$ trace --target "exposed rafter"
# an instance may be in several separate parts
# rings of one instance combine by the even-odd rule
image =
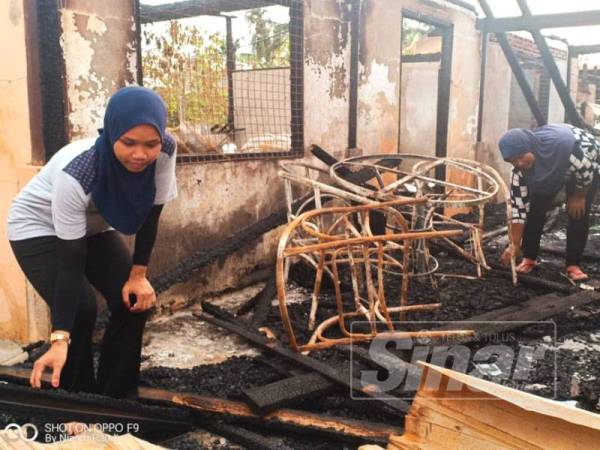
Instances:
[[[487,17],[477,21],[477,28],[484,29],[489,32],[502,32],[519,31],[536,30],[548,28],[559,28],[585,26],[600,25],[600,10],[585,11],[556,14],[536,15],[528,17],[522,16],[515,17],[493,18],[486,14]]]
[[[520,63],[511,47],[505,32],[500,31],[495,32],[497,40],[501,47],[509,65],[518,83],[538,126],[546,124],[546,119],[542,113],[532,89]],[[493,12],[486,0],[479,0],[480,5],[487,18],[494,20]]]
[[[140,7],[140,19],[142,24],[147,23],[179,19],[204,15],[221,15],[219,14],[240,10],[258,8],[276,5],[290,6],[291,0],[246,0],[242,1],[222,0],[190,0],[172,3],[157,5],[150,5],[144,4],[142,0]]]
[[[570,51],[572,56],[576,56],[585,54],[600,53],[600,44],[596,44],[594,45],[586,45],[570,46]]]
[[[555,60],[545,39],[539,30],[532,29],[530,32],[537,47],[541,55],[543,63],[547,71],[551,78],[555,88],[560,98],[570,123],[581,128],[590,128],[580,115],[560,72]],[[530,19],[534,18],[528,5],[526,0],[516,0],[522,12],[524,18]]]

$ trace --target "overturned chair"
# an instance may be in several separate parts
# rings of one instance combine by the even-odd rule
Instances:
[[[430,251],[430,240],[436,239],[474,265],[478,277],[482,277],[482,269],[489,269],[483,250],[482,239],[484,228],[485,205],[499,196],[506,203],[507,222],[510,214],[509,193],[505,183],[495,170],[478,162],[455,158],[440,158],[408,154],[383,154],[350,158],[339,162],[318,147],[314,146],[325,158],[317,157],[331,167],[322,167],[299,162],[283,163],[279,174],[284,182],[288,211],[288,225],[280,240],[277,257],[277,290],[282,321],[292,348],[299,351],[309,351],[357,341],[371,340],[383,332],[408,337],[442,337],[470,332],[440,333],[429,331],[408,331],[401,323],[409,312],[439,309],[440,303],[409,305],[408,286],[412,278],[428,277],[435,289],[439,263]],[[314,269],[315,276],[309,316],[306,325],[290,319],[286,295],[290,265],[301,259]],[[324,277],[332,280],[337,313],[316,323]],[[458,220],[451,215],[461,210],[469,209],[477,212],[475,220]],[[395,279],[400,285],[399,292],[386,295],[386,284]],[[299,345],[296,330],[300,324],[303,334],[312,333],[309,341]],[[360,320],[366,321],[358,331],[353,333],[348,324]],[[473,277],[460,274],[443,274],[468,278]]]
[[[407,313],[440,308],[440,303],[408,305],[409,272],[412,242],[446,238],[460,235],[464,232],[459,229],[435,231],[413,231],[401,211],[428,203],[426,198],[413,198],[363,205],[322,208],[305,212],[294,218],[287,226],[279,242],[276,270],[278,299],[282,319],[291,349],[302,352],[322,349],[337,345],[372,340],[382,333],[387,337],[404,338],[431,338],[472,335],[473,331],[465,330],[445,331],[411,331],[400,329]],[[316,269],[309,322],[305,324],[294,323],[290,318],[286,297],[287,277],[291,263],[300,258],[308,262]],[[324,277],[329,277],[332,282],[335,295],[336,314],[317,323],[317,314]],[[400,283],[400,296],[392,300],[387,294],[385,277],[391,275],[397,276]],[[298,325],[312,331],[312,335],[307,343],[298,343],[296,329]],[[383,218],[384,227],[377,234],[372,231],[371,220],[376,215]],[[343,296],[342,283],[348,283],[351,287],[352,296]],[[360,321],[359,326],[366,329],[352,330],[353,321]]]

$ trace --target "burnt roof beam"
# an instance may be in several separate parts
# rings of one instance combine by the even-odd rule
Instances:
[[[144,4],[141,0],[140,11],[140,20],[142,24],[156,22],[206,15],[218,15],[229,12],[248,9],[259,8],[276,5],[290,6],[290,0],[245,0],[243,4],[240,2],[232,2],[229,0],[189,0],[173,3],[157,5],[152,5]]]
[[[569,48],[572,56],[584,55],[585,54],[600,53],[600,44],[595,44],[593,45],[584,45],[570,46]]]
[[[549,47],[544,37],[539,30],[529,30],[541,55],[543,63],[550,76],[562,103],[570,123],[578,127],[588,129],[588,126],[580,115],[571,96]],[[525,18],[530,18],[532,15],[526,0],[516,0]]]
[[[495,32],[496,37],[511,68],[514,76],[519,85],[527,103],[539,127],[540,126],[546,124],[546,120],[540,108],[536,98],[517,57],[511,47],[505,32]],[[493,13],[489,5],[486,0],[479,0],[480,5],[486,17],[493,18]]]
[[[600,10],[583,11],[557,14],[536,15],[513,17],[495,18],[487,14],[485,18],[477,20],[477,28],[491,32],[500,32],[523,31],[537,30],[549,28],[561,28],[600,25]]]

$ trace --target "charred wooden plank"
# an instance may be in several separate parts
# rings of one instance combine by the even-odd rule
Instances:
[[[287,221],[287,212],[284,207],[261,220],[244,228],[238,232],[210,247],[194,253],[190,256],[177,264],[169,270],[155,277],[150,280],[157,294],[166,291],[171,285],[185,281],[201,269],[220,259],[228,256],[254,241],[269,231],[283,224]]]
[[[365,183],[375,177],[376,175],[375,169],[366,167],[355,172],[350,171],[347,167],[339,167],[337,171],[338,175],[353,183],[359,184],[366,187]],[[313,144],[310,148],[311,153],[329,167],[339,162],[339,160],[322,148]],[[398,166],[401,161],[399,158],[384,158],[376,162],[376,164],[384,167],[393,168]]]
[[[213,304],[209,302],[203,300],[201,303],[202,310],[210,314],[215,317],[217,317],[223,320],[232,321],[236,320],[236,317],[232,314],[219,306]]]
[[[310,152],[317,158],[322,162],[328,166],[332,166],[338,162],[338,159],[325,150],[319,146],[314,144],[309,147]],[[350,170],[344,167],[342,167],[339,173],[341,177],[345,177],[351,174]]]
[[[248,419],[255,423],[259,423],[268,426],[278,426],[292,429],[317,432],[339,437],[344,436],[358,439],[371,440],[377,442],[386,442],[391,434],[397,434],[402,432],[402,428],[376,423],[332,416],[289,409],[280,409],[264,416],[256,415],[245,403],[230,400],[209,398],[196,395],[181,394],[174,397],[173,402],[191,408],[200,413],[226,415],[233,417]]]
[[[143,24],[170,20],[174,20],[205,15],[210,15],[219,16],[225,13],[237,10],[240,5],[235,2],[216,0],[188,0],[184,1],[176,2],[158,5],[140,4],[140,19]],[[282,5],[289,6],[289,2],[281,0],[244,0],[244,5],[246,9],[259,8],[275,5]]]
[[[268,278],[264,287],[259,292],[244,303],[238,308],[236,312],[236,316],[241,316],[246,314],[255,308],[267,295],[266,291],[272,287],[270,286],[275,286],[275,268],[271,267],[272,275]],[[275,289],[274,292],[273,297],[275,294]]]
[[[154,407],[127,400],[116,399],[104,396],[83,393],[75,394],[61,390],[51,389],[36,390],[13,382],[24,383],[29,381],[30,369],[0,366],[0,378],[14,383],[0,384],[0,411],[17,411],[27,414],[33,414],[54,417],[66,422],[72,420],[88,423],[103,423],[138,424],[141,434],[147,435],[162,431],[179,431],[184,432],[190,429],[193,423],[193,417],[187,412],[176,408]],[[42,381],[45,387],[49,385],[50,378],[49,374],[45,374]]]
[[[303,432],[309,430],[327,435],[334,438],[383,442],[387,442],[389,434],[398,434],[402,432],[402,428],[367,421],[363,421],[290,409],[282,409],[272,412],[265,416],[257,415],[243,402],[164,390],[155,388],[138,387],[138,399],[158,403],[189,407],[200,413],[206,413],[202,417],[202,421],[198,423],[201,427],[206,427],[207,415],[235,419],[247,424],[271,426]],[[30,369],[18,368],[10,366],[0,366],[0,379],[7,380],[25,382],[29,381]],[[190,417],[181,411],[170,409],[167,425],[173,430],[181,414],[185,418]],[[36,397],[52,391],[37,391],[21,387]],[[50,374],[44,374],[42,378],[46,387],[50,380]],[[142,404],[136,404],[135,410],[139,412]],[[189,426],[189,423],[184,421],[182,425]],[[75,415],[74,420],[82,417]],[[87,409],[88,416],[92,410]]]
[[[287,378],[278,382],[243,390],[244,399],[256,413],[263,415],[276,409],[293,404],[332,390],[337,386],[326,378],[316,373],[303,374],[297,371],[288,371],[264,357],[258,357],[256,361],[268,366],[275,371]],[[234,322],[252,329],[252,324],[247,325],[219,306],[204,301],[201,302],[202,310],[222,320]],[[198,317],[200,312],[195,312],[194,316]]]
[[[524,284],[536,287],[546,288],[550,291],[562,292],[564,293],[571,294],[582,291],[578,288],[567,284],[542,279],[531,275],[517,274],[518,280]],[[494,269],[489,273],[492,275],[511,280],[512,282],[512,273],[508,270],[500,266],[492,264],[488,264]]]
[[[257,329],[263,325],[267,318],[270,310],[272,301],[276,296],[276,280],[275,273],[273,272],[257,299],[256,305],[254,311],[251,321],[252,328]]]
[[[267,385],[249,388],[242,391],[244,399],[255,413],[263,415],[285,406],[306,400],[309,398],[329,392],[337,386],[329,380],[318,373],[314,372],[290,377]]]
[[[372,398],[389,406],[397,411],[404,413],[410,408],[407,402],[384,392],[380,392],[376,386],[362,386],[361,380],[353,379],[348,371],[341,371],[323,362],[295,352],[276,343],[268,342],[266,338],[260,334],[246,328],[238,324],[221,320],[202,313],[201,318],[209,323],[228,330],[241,336],[258,347],[270,352],[286,358],[286,359],[309,370],[317,372],[339,385],[347,387],[361,395]]]
[[[600,292],[590,291],[580,291],[572,295],[560,297],[555,293],[537,297],[516,305],[512,305],[502,309],[492,311],[472,317],[463,321],[446,325],[440,329],[447,330],[463,327],[468,323],[469,328],[475,330],[480,335],[507,331],[522,327],[524,322],[530,322],[539,321],[565,313],[574,308],[580,307],[600,299]]]
[[[422,371],[421,367],[403,360],[400,357],[391,355],[388,351],[382,352],[372,349],[367,350],[367,349],[355,345],[353,346],[340,346],[338,349],[350,355],[354,360],[354,358],[372,367],[388,369],[393,367],[405,370],[408,376],[419,378]]]

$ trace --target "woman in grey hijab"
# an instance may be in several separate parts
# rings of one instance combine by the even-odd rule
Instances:
[[[582,281],[588,278],[579,265],[588,238],[590,207],[598,186],[600,163],[600,143],[587,131],[564,124],[553,124],[543,126],[532,131],[524,129],[513,129],[504,134],[498,144],[504,160],[511,163],[514,167],[511,183],[512,217],[511,237],[512,242],[502,255],[502,263],[507,264],[513,256],[523,255],[523,259],[517,267],[518,272],[527,273],[535,268],[546,215],[559,191],[566,186],[569,221],[567,232],[566,274],[572,281]]]

